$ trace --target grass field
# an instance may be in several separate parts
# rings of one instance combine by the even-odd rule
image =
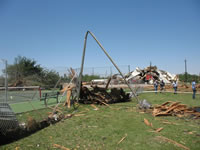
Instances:
[[[30,136],[12,143],[0,147],[0,149],[16,149],[21,150],[37,149],[46,150],[55,149],[52,144],[58,144],[66,147],[70,149],[97,150],[97,149],[104,150],[120,149],[127,150],[145,150],[149,149],[160,150],[174,150],[182,149],[170,143],[168,143],[160,139],[159,136],[163,136],[173,140],[193,150],[200,150],[200,120],[195,120],[187,118],[179,118],[171,116],[165,117],[154,117],[149,113],[141,113],[136,107],[136,100],[130,101],[132,102],[113,104],[109,107],[105,106],[97,106],[100,110],[95,110],[89,105],[80,105],[78,110],[74,112],[74,110],[65,108],[63,110],[64,113],[68,113],[85,114],[82,116],[73,116],[73,117],[62,121],[54,125],[52,125]],[[153,104],[160,104],[167,101],[179,101],[190,106],[200,106],[200,95],[197,96],[196,100],[193,100],[191,94],[179,94],[175,95],[171,93],[158,93],[157,95],[153,93],[139,94],[139,100],[145,99]],[[37,112],[33,111],[17,115],[18,121],[25,122],[30,115],[37,120],[39,120],[46,116],[50,109],[42,109],[38,112],[43,116],[39,116]],[[161,132],[157,133],[152,132],[152,129],[144,124],[144,118],[148,119],[152,123],[154,128],[158,128],[162,127],[164,128]],[[125,138],[121,143],[117,144],[124,136]],[[163,122],[169,122],[172,124],[167,124]]]

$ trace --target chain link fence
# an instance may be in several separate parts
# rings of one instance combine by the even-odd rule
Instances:
[[[52,91],[56,89],[59,90],[64,83],[69,83],[70,79],[69,77],[70,67],[59,67],[46,69],[51,71],[54,73],[53,75],[57,74],[57,76],[47,76],[45,77],[41,75],[36,73],[32,73],[28,76],[23,76],[21,72],[17,71],[13,71],[7,70],[8,75],[7,82],[8,87],[6,91],[5,84],[6,77],[5,72],[5,63],[1,61],[0,66],[0,102],[5,102],[11,104],[23,102],[38,101],[39,101],[43,93]],[[83,76],[94,76],[93,79],[107,79],[111,76],[115,74],[118,74],[118,72],[114,66],[108,66],[104,67],[84,67],[83,72]],[[120,65],[122,66],[118,66],[123,74],[125,75],[130,72],[130,65]],[[75,71],[77,76],[78,76],[80,72],[80,68],[76,68]],[[116,85],[122,84],[119,82],[114,81],[116,82],[111,82],[112,85]],[[47,83],[49,84],[44,84]]]
[[[18,122],[16,117],[16,113],[20,113],[34,110],[38,112],[40,108],[46,108],[46,99],[42,101],[43,94],[47,95],[47,93],[52,93],[60,90],[60,85],[65,83],[69,83],[71,78],[69,76],[70,72],[70,68],[66,67],[62,67],[52,68],[44,70],[45,75],[32,72],[31,73],[27,72],[23,72],[12,70],[7,69],[7,76],[6,73],[6,66],[4,62],[0,64],[0,123],[0,133],[3,134],[8,129],[14,128],[18,126]],[[83,70],[83,76],[93,76],[93,79],[107,79],[115,74],[119,74],[117,70],[112,66],[106,67],[85,67]],[[48,105],[55,106],[59,102],[65,101],[65,95],[60,94],[57,98],[57,101],[54,99],[52,104],[52,99]],[[126,65],[122,66],[118,66],[123,74],[127,74],[130,70],[130,66]],[[111,82],[111,86],[120,87],[121,83],[119,82]],[[80,72],[80,68],[74,70],[78,78]],[[87,82],[91,81],[90,78]],[[85,80],[87,78],[82,78]]]
[[[4,73],[5,68],[5,64],[0,58],[0,88],[3,88],[1,89],[0,90],[0,102],[4,102],[6,98],[5,83],[5,71]]]
[[[14,70],[12,73],[7,71],[7,77],[6,74],[6,65],[4,61],[0,63],[0,103],[10,103],[8,104],[15,103],[24,102],[30,100],[39,100],[39,86],[35,86],[29,85],[31,86],[22,85],[22,82],[17,80],[18,79],[11,79],[9,75],[12,74],[17,74]],[[19,72],[18,74],[20,74]],[[33,75],[34,77],[34,74]]]
[[[102,78],[107,78],[115,74],[119,74],[119,73],[115,67],[113,66],[105,66],[103,67],[84,67],[83,71],[83,75],[94,75],[98,76]],[[118,66],[122,73],[125,75],[130,72],[130,65],[122,65]],[[78,69],[75,69],[78,74],[80,71],[79,67]]]

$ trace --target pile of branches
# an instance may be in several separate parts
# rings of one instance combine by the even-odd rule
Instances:
[[[125,102],[130,101],[130,97],[128,93],[127,95],[124,90],[121,88],[112,88],[109,93],[106,88],[101,88],[97,86],[91,86],[92,89],[90,91],[87,87],[83,86],[82,86],[80,94],[80,98],[79,102],[85,104],[102,104],[104,105],[114,103]]]

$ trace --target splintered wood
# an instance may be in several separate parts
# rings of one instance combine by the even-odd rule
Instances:
[[[70,149],[58,144],[53,144],[54,149],[55,148],[58,148],[62,150],[70,150]]]
[[[185,150],[189,150],[191,149],[173,140],[167,138],[163,136],[157,136],[156,138],[160,140],[168,142],[173,144]]]
[[[127,134],[125,134],[125,136],[116,144],[120,144],[127,136]]]
[[[144,123],[148,126],[152,127],[152,123],[150,123],[145,117],[144,119]]]
[[[80,94],[80,98],[79,103],[88,104],[96,104],[105,105],[109,107],[111,106],[107,104],[111,104],[114,103],[125,102],[130,101],[130,97],[128,93],[127,93],[121,88],[113,88],[109,91],[105,88],[100,87],[96,86],[91,86],[91,88],[87,88],[86,86],[82,86],[81,89]]]
[[[178,117],[182,117],[190,115],[196,116],[194,117],[196,118],[200,117],[200,112],[196,110],[198,109],[194,107],[195,108],[188,108],[187,105],[183,104],[180,104],[180,102],[175,102],[169,101],[167,102],[166,102],[160,105],[154,107],[152,112],[153,116],[167,116],[174,115]]]
[[[153,128],[153,124],[149,122],[146,118],[144,118],[144,122],[145,124],[153,129],[153,131],[149,131],[149,132],[153,132],[157,133],[164,129],[163,127],[157,128],[159,129]]]

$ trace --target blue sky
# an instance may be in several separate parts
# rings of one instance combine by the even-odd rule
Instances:
[[[124,65],[130,65],[132,71],[136,67],[144,68],[149,65],[150,61],[159,68],[174,73],[184,73],[184,60],[186,57],[188,64],[188,72],[194,74],[199,74],[200,70],[200,1],[198,0],[105,0],[97,1],[93,0],[4,0],[0,0],[0,46],[1,58],[7,59],[9,63],[13,63],[15,57],[19,55],[28,57],[37,61],[41,66],[51,68],[68,67],[72,67],[76,68],[80,67],[85,32],[90,29],[108,52],[113,59],[119,66]],[[111,64],[101,50],[89,35],[88,40],[85,65],[87,67],[111,66]]]

